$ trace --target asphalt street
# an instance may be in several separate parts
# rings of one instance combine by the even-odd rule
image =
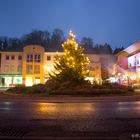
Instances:
[[[130,139],[140,139],[140,101],[98,101],[82,102],[66,102],[45,102],[42,100],[28,100],[26,97],[21,100],[13,100],[9,98],[3,98],[0,102],[0,138],[2,139],[6,138],[11,139],[67,139],[105,139],[112,139],[116,140],[119,139],[123,140]]]

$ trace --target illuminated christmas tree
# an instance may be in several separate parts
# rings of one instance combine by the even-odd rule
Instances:
[[[54,66],[54,70],[52,74],[50,74],[51,78],[52,79],[53,79],[64,82],[65,81],[76,82],[80,82],[84,81],[86,76],[88,75],[89,71],[87,68],[89,63],[89,59],[83,54],[83,51],[84,49],[78,46],[74,39],[75,39],[75,35],[70,31],[68,40],[62,44],[63,50],[64,50],[64,54],[60,56],[57,57],[59,58],[55,61]]]

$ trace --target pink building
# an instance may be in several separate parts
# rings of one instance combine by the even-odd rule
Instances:
[[[120,73],[119,74],[121,78],[121,82],[130,83],[135,83],[139,82],[140,78],[140,41],[138,41],[136,42],[122,51],[117,54],[117,70],[116,74]]]

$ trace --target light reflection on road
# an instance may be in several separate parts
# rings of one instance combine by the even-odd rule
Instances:
[[[35,110],[37,113],[41,113],[42,115],[45,114],[43,115],[47,114],[52,116],[56,116],[54,117],[58,116],[59,118],[64,117],[66,117],[79,116],[79,115],[84,117],[85,116],[94,112],[95,108],[94,109],[94,104],[88,103],[79,103],[81,104],[74,103],[70,103],[66,104],[65,102],[65,104],[61,103],[62,104],[54,103],[38,103]]]
[[[11,106],[12,102],[3,102],[3,104],[4,105],[0,106],[0,111],[1,109],[7,111],[9,111],[13,108]]]
[[[136,101],[138,102],[118,102],[118,105],[117,110],[122,111],[127,111],[131,110],[132,111],[136,111],[140,112],[140,101]]]
[[[132,117],[139,117],[140,115],[140,101],[136,102],[104,102],[84,103],[55,103],[35,102],[29,102],[23,101],[25,102],[0,102],[0,116],[7,117],[9,116],[5,116],[5,113],[13,118],[17,117],[18,118],[24,118],[28,119],[32,118],[47,119],[45,118],[52,119],[69,119],[74,118],[78,119],[79,118],[84,119],[88,119],[95,118],[93,119],[106,118],[121,117],[125,118]]]

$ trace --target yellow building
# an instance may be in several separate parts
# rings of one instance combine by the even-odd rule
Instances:
[[[14,86],[19,84],[23,84],[27,86],[31,86],[34,84],[45,83],[46,81],[49,77],[49,73],[53,70],[53,66],[54,62],[57,58],[58,55],[62,55],[64,53],[62,52],[45,52],[44,47],[37,45],[29,45],[24,47],[22,52],[0,52],[0,86],[5,86],[9,87],[10,86]],[[112,71],[112,67],[114,62],[112,58],[115,58],[111,55],[90,54],[86,54],[90,61],[89,68],[90,71],[88,79],[92,80],[93,82],[95,81],[99,83],[100,83],[102,79],[108,79],[110,75],[111,77]]]
[[[29,45],[29,46],[24,47],[23,51],[22,68],[22,83],[28,86],[30,86],[34,84],[44,83],[44,76],[43,78],[44,72],[44,68],[43,70],[44,62],[44,48],[40,46],[33,45]]]

